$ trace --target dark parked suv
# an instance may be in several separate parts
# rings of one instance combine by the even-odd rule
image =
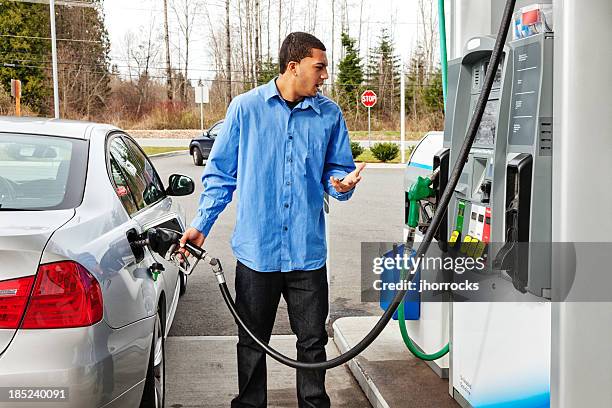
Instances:
[[[202,135],[191,140],[189,149],[194,163],[197,167],[203,165],[203,161],[207,159],[217,136],[223,123],[223,120],[217,122],[207,130],[204,131]]]

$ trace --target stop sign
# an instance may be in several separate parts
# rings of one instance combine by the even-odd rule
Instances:
[[[374,106],[376,104],[377,100],[377,96],[375,92],[371,90],[367,90],[362,93],[361,98],[361,102],[365,107],[370,108]]]

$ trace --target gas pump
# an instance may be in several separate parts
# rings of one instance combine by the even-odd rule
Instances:
[[[550,289],[550,253],[546,251],[533,251],[534,242],[551,243],[552,135],[552,57],[553,33],[545,30],[527,37],[515,36],[504,48],[504,60],[497,72],[494,86],[473,148],[449,206],[449,243],[460,247],[460,251],[468,256],[479,257],[487,255],[498,293],[517,293],[507,299],[517,302],[452,303],[451,341],[453,352],[450,363],[452,395],[462,406],[471,407],[520,402],[525,407],[548,406],[550,398],[550,334],[551,314],[550,303],[545,302]],[[489,37],[476,37],[468,42],[463,58],[449,62],[449,77],[453,78],[449,91],[453,113],[447,117],[444,145],[451,150],[451,166],[457,159],[456,152],[463,139],[475,94],[481,85],[481,78],[487,70],[488,55],[493,43]],[[520,9],[515,15],[515,22],[533,11],[539,14],[533,18],[546,27],[544,14],[540,8]]]
[[[449,392],[464,407],[471,407],[520,403],[522,407],[550,406],[550,343],[551,307],[544,301],[551,296],[550,251],[534,251],[530,243],[551,243],[552,151],[552,61],[553,39],[550,4],[519,8],[513,17],[513,37],[504,47],[479,128],[436,237],[442,253],[454,252],[466,257],[485,258],[492,274],[485,279],[502,294],[515,293],[507,298],[516,302],[454,302],[442,305],[450,308],[450,331]],[[495,42],[493,37],[479,36],[467,41],[461,57],[448,62],[448,95],[443,148],[435,155],[433,168],[441,175],[432,195],[444,190],[448,181],[448,169],[456,166],[482,88]],[[421,349],[444,341],[440,330],[433,339],[422,334],[426,322],[407,322],[416,333],[415,342]],[[413,192],[423,178],[417,177],[408,188]],[[432,366],[436,372],[443,372],[445,361]],[[439,309],[436,318],[440,319],[444,316]]]

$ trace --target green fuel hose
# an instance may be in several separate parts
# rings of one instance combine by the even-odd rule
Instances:
[[[449,342],[443,348],[438,351],[434,353],[430,354],[425,353],[418,349],[408,334],[406,325],[404,307],[404,301],[402,301],[398,309],[398,320],[401,334],[404,342],[409,351],[416,357],[422,360],[427,361],[431,361],[436,360],[446,355],[449,351]],[[402,270],[401,275],[401,280],[405,279],[405,272],[406,271]]]
[[[425,361],[431,361],[439,359],[449,352],[449,342],[437,352],[430,354],[425,353],[418,349],[410,337],[407,330],[405,318],[404,305],[403,299],[398,309],[398,320],[401,334],[404,342],[409,351],[416,357]],[[438,0],[438,5],[440,49],[440,55],[442,71],[442,79],[444,106],[446,112],[447,94],[447,58],[446,35],[444,0]],[[401,280],[405,279],[405,271],[401,270]],[[411,205],[411,209],[419,206]]]

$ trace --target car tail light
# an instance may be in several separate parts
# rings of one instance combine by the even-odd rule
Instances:
[[[0,329],[17,329],[20,322],[29,297],[31,288],[34,281],[35,276],[29,276],[16,279],[8,280],[0,282]]]
[[[40,265],[31,298],[21,328],[28,329],[45,329],[89,326],[101,320],[103,313],[103,303],[101,290],[98,282],[85,268],[76,262],[68,261]]]

